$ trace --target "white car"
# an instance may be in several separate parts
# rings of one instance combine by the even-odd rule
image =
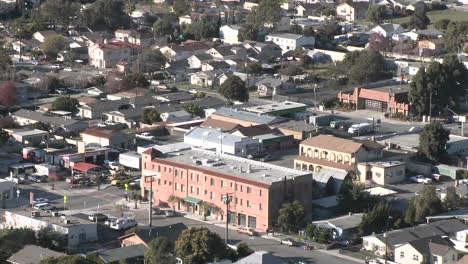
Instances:
[[[147,139],[151,139],[152,140],[156,138],[150,134],[151,133],[145,132],[141,134],[140,133],[139,137]]]
[[[284,245],[286,245],[290,247],[298,245],[297,244],[297,242],[291,239],[284,239],[286,240],[281,240],[281,244]]]
[[[106,120],[104,123],[107,125],[116,125],[117,123],[115,121],[111,120]]]
[[[59,69],[61,68],[61,65],[59,64],[55,64],[51,66],[52,68]]]
[[[198,91],[195,89],[191,89],[187,91],[191,94],[196,94]]]
[[[137,221],[133,219],[119,219],[114,222],[111,222],[110,227],[111,228],[117,230],[124,230],[138,225]]]
[[[70,72],[74,71],[73,70],[71,67],[67,67],[63,69],[63,71]]]
[[[41,204],[48,203],[49,201],[48,199],[44,198],[37,198],[33,201],[33,205],[37,204]]]
[[[424,175],[419,175],[411,177],[410,176],[410,180],[413,182],[419,183],[428,184],[432,183],[432,180],[423,176]]]
[[[107,127],[107,124],[102,122],[100,123],[99,124],[98,122],[97,127]]]
[[[107,166],[112,170],[117,170],[121,168],[121,166],[117,161],[113,161],[111,162],[107,162]]]
[[[35,209],[44,210],[42,211],[51,210],[55,210],[56,207],[55,206],[48,203],[38,203],[40,204],[36,204],[32,207]]]

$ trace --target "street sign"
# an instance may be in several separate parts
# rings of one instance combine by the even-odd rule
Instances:
[[[127,183],[124,185],[126,192],[128,189],[129,185]]]
[[[63,198],[65,204],[67,202],[67,198],[66,194]]]
[[[20,194],[20,190],[18,189],[16,191],[18,197]]]
[[[30,192],[30,204],[33,204],[34,198],[34,193],[32,192]]]

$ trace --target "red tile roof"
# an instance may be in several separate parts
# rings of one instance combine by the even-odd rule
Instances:
[[[361,89],[359,95],[360,98],[370,99],[373,100],[387,102],[389,101],[389,94],[386,92],[373,90],[365,89]]]
[[[95,168],[100,167],[100,166],[93,164],[83,162],[79,162],[74,164],[73,169],[76,170],[83,172],[87,172],[91,169]]]

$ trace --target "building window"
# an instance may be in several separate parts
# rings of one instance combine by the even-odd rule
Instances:
[[[213,192],[210,192],[210,199],[213,200],[214,198]]]
[[[196,192],[197,195],[199,195],[199,189],[200,191],[199,187],[197,187]]]
[[[207,176],[205,176],[205,183],[207,180]]]
[[[251,204],[249,200],[247,200],[246,203],[247,207],[249,207],[250,209],[251,205]]]
[[[238,186],[236,182],[235,187],[235,191],[239,190],[238,189]]]
[[[417,255],[413,255],[413,260],[418,261],[419,260],[419,256]]]
[[[175,170],[175,177],[178,178],[178,170]]]
[[[166,172],[166,167],[164,167],[164,172]]]
[[[145,161],[144,166],[144,168],[147,169],[147,163]]]
[[[235,204],[238,204],[238,198],[235,198]]]
[[[247,187],[247,193],[251,193],[252,191],[253,190],[249,187]]]
[[[172,173],[172,168],[169,168],[169,173]]]
[[[400,252],[400,258],[404,258],[404,252],[402,252],[404,251]]]
[[[190,178],[192,182],[194,180],[193,173],[191,173]]]
[[[161,179],[158,179],[158,185],[161,185]]]
[[[259,205],[259,210],[263,210],[263,207],[261,203]]]
[[[206,189],[204,192],[204,193],[206,196],[208,192],[207,191]]]
[[[162,166],[158,165],[158,172],[161,172],[161,167]]]
[[[175,183],[175,190],[178,190],[178,183]]]
[[[200,176],[201,175],[197,174],[197,182],[201,181],[200,180]]]
[[[181,171],[181,178],[184,179],[184,173],[185,172]]]
[[[164,179],[164,185],[168,184],[167,183],[166,179],[165,181]]]
[[[262,194],[262,190],[259,190],[259,196],[260,196],[264,195]]]
[[[243,192],[243,187],[244,186],[240,185],[240,192]]]
[[[192,190],[194,190],[193,186],[190,186],[190,193],[194,193],[194,191]]]
[[[184,192],[185,190],[185,186],[183,183],[181,186],[181,191]]]
[[[225,183],[222,179],[221,182],[221,187],[223,188],[227,187],[225,185]]]
[[[210,184],[211,186],[215,186],[215,180],[211,178],[210,180]]]
[[[155,166],[156,165],[152,164],[152,170],[154,170]]]
[[[375,173],[376,175],[376,177],[380,178],[381,177],[381,173]]]
[[[230,183],[230,188],[233,188],[233,182]]]
[[[169,182],[169,186],[172,186],[172,182]]]
[[[243,203],[243,199],[240,199],[240,204],[242,207]]]
[[[432,258],[434,264],[437,264],[438,262],[438,257],[433,255]]]

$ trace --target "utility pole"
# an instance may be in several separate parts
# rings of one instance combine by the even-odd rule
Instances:
[[[148,211],[149,224],[148,222],[149,227],[152,227],[152,214],[153,196],[153,187],[152,189],[153,183],[153,176],[155,175],[150,175],[152,176],[145,176],[145,182],[149,182],[150,183],[149,200],[149,213]],[[148,181],[148,178],[150,178],[150,181]]]
[[[228,243],[228,239],[229,231],[228,227],[229,223],[229,205],[231,201],[231,195],[233,194],[226,193],[223,199],[223,201],[226,205],[226,223],[225,236],[225,240],[226,246]]]

